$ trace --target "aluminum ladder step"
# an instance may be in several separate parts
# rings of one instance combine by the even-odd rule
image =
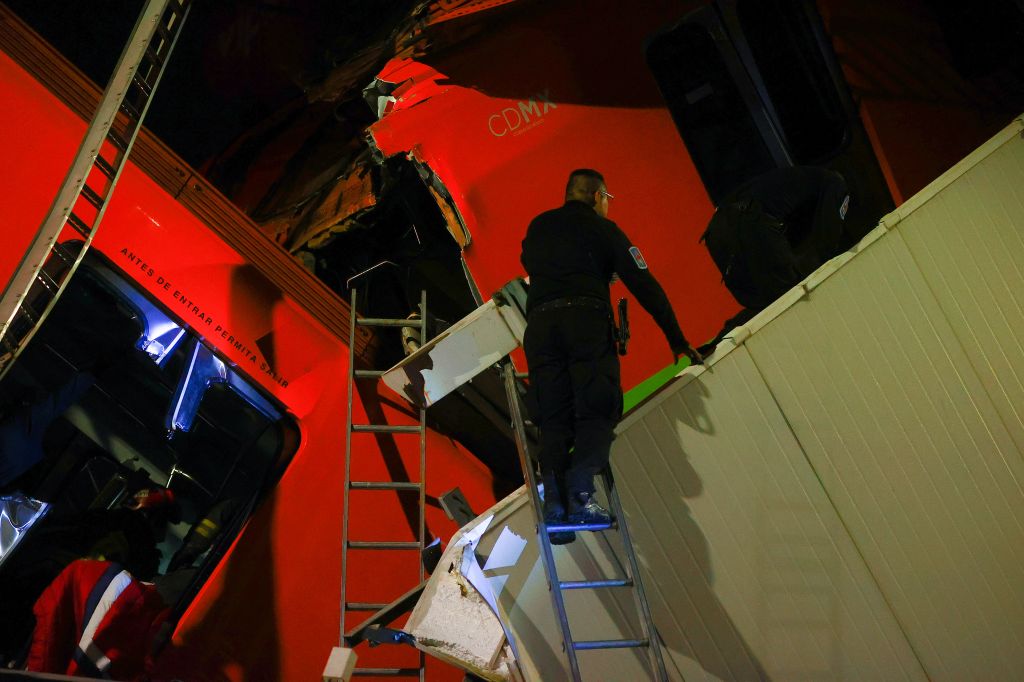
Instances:
[[[649,641],[645,639],[640,640],[636,639],[620,639],[618,640],[602,640],[580,641],[573,641],[573,648],[576,650],[591,650],[608,649],[631,648],[643,648],[649,646]]]
[[[362,490],[382,490],[386,491],[390,490],[405,491],[419,491],[422,487],[420,483],[408,482],[358,481],[354,481],[350,483],[350,488]]]
[[[356,424],[351,424],[351,431],[358,433],[409,433],[411,434],[420,433],[422,426],[400,425]]]
[[[613,519],[608,523],[574,524],[547,524],[546,527],[548,534],[578,531],[582,531],[599,532],[618,528],[617,520]]]
[[[407,542],[403,541],[348,541],[348,547],[354,549],[400,550],[422,550],[424,546],[420,543],[411,541]]]
[[[559,584],[561,590],[584,589],[598,589],[622,587],[632,587],[633,583],[632,579],[624,579],[587,580],[581,581],[561,581]]]
[[[408,676],[420,674],[422,668],[355,668],[353,671],[353,676],[382,677],[391,677]]]
[[[381,603],[357,602],[346,602],[346,609],[352,611],[360,611],[375,612],[380,610],[387,606],[387,604]]]
[[[396,318],[356,318],[356,325],[364,327],[415,327],[420,326],[421,320],[413,318],[398,319]]]

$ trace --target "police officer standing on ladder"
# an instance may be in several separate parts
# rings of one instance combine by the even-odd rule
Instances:
[[[597,524],[610,522],[609,514],[594,499],[594,476],[608,466],[613,430],[622,414],[622,393],[608,283],[617,275],[664,332],[672,351],[674,364],[682,354],[695,363],[703,362],[700,354],[690,346],[680,329],[668,299],[638,250],[620,228],[607,217],[610,198],[602,175],[593,169],[578,169],[570,174],[563,206],[538,215],[529,225],[520,259],[530,277],[524,347],[529,369],[533,419],[540,428],[540,463],[544,489],[544,516],[547,524]],[[573,541],[573,533],[558,533],[551,536],[552,545]]]

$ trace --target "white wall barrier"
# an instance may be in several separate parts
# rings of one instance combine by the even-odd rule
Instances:
[[[712,680],[996,680],[1021,679],[1024,659],[1024,141],[1021,118],[889,216],[853,250],[831,261],[724,342],[705,368],[690,368],[620,423],[612,460],[657,624],[665,640],[673,679]]]

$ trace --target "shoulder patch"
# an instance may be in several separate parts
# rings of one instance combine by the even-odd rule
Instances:
[[[638,247],[634,246],[629,247],[629,252],[637,266],[641,270],[647,270],[648,267]]]

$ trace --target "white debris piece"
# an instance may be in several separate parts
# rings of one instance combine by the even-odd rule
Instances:
[[[355,653],[352,649],[340,647],[334,647],[332,650],[322,676],[323,682],[350,682],[353,673],[357,657]]]
[[[507,663],[503,675],[497,669],[506,637],[500,623],[491,608],[472,585],[464,578],[460,571],[462,551],[473,551],[471,546],[463,546],[447,567],[447,574],[439,580],[431,580],[409,624],[419,647],[436,656],[452,661],[486,679],[509,680]]]

